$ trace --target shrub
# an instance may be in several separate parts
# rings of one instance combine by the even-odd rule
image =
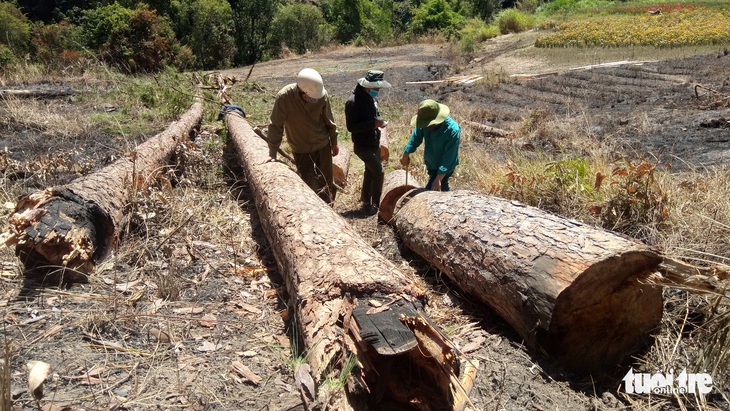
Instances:
[[[531,29],[535,24],[535,18],[531,15],[527,14],[515,9],[505,9],[498,14],[496,18],[496,22],[502,34],[517,33]]]
[[[82,56],[78,40],[80,36],[80,28],[67,22],[61,22],[57,24],[38,24],[33,27],[31,40],[34,58],[49,68],[54,69],[76,63],[82,60]]]
[[[125,71],[132,72],[153,72],[162,70],[167,65],[176,61],[175,50],[177,50],[175,37],[168,20],[160,17],[143,5],[134,10],[126,8],[116,3],[111,5],[84,11],[81,20],[82,33],[81,38],[86,46],[99,53],[102,60]]]
[[[13,52],[6,46],[0,43],[0,70],[8,69],[13,66],[16,62],[16,58]]]
[[[30,43],[30,33],[31,27],[30,22],[21,11],[18,7],[11,3],[7,2],[0,2],[0,45],[4,45],[8,49],[15,55],[20,55],[28,51]]]
[[[479,19],[469,19],[464,26],[459,32],[460,41],[459,41],[461,50],[468,53],[471,53],[477,50],[478,44],[488,39],[496,37],[500,34],[499,29],[495,24],[488,25]]]
[[[236,43],[234,36],[234,27],[233,10],[228,2],[212,0],[173,1],[175,31],[179,37],[180,41],[191,49],[196,56],[198,68],[210,69],[230,67],[237,52]]]
[[[410,30],[413,34],[420,35],[433,31],[443,32],[448,36],[455,35],[464,23],[464,17],[452,10],[449,4],[446,0],[429,0],[417,8],[414,12],[413,18],[409,26]]]
[[[327,24],[320,9],[315,6],[307,4],[296,3],[285,6],[277,13],[272,24],[272,43],[271,48],[275,56],[285,47],[293,50],[295,53],[302,54],[309,50],[317,50],[329,42],[330,34],[330,28]]]

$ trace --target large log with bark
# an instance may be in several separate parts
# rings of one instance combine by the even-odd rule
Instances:
[[[285,281],[290,303],[314,384],[307,384],[301,395],[309,402],[306,409],[328,409],[415,410],[413,403],[431,404],[432,409],[448,409],[453,401],[454,379],[458,369],[458,361],[453,349],[427,321],[419,302],[425,291],[417,282],[376,251],[335,211],[321,200],[294,171],[281,162],[267,163],[268,147],[264,141],[256,137],[245,119],[228,115],[226,120],[232,145],[242,165],[244,175],[252,192],[263,231],[276,259],[278,267]],[[350,358],[356,358],[358,366],[353,370],[346,386],[346,397],[323,382],[330,378],[336,378]]]
[[[593,371],[619,363],[643,344],[647,336],[661,321],[663,306],[661,288],[645,284],[644,280],[658,269],[663,257],[645,245],[611,232],[547,213],[536,208],[470,191],[439,192],[414,190],[403,196],[396,209],[395,227],[405,246],[445,273],[464,291],[490,306],[516,330],[530,348],[554,356],[569,368],[579,371]]]
[[[201,103],[194,103],[188,111],[163,131],[140,145],[137,149],[104,168],[89,175],[77,179],[66,185],[50,188],[21,197],[17,203],[14,212],[9,219],[9,227],[3,238],[5,245],[15,244],[15,251],[28,270],[41,267],[54,267],[63,269],[63,281],[81,281],[117,244],[119,237],[127,222],[127,210],[133,191],[144,187],[162,173],[170,170],[165,168],[178,145],[195,132],[201,121],[203,112]]]

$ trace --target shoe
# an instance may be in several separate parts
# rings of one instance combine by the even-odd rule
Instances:
[[[378,208],[372,204],[368,203],[363,203],[361,207],[361,211],[365,214],[369,216],[375,215],[378,211]]]

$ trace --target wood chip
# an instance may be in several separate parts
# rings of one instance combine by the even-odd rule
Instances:
[[[247,380],[253,384],[258,386],[261,382],[262,378],[252,371],[245,365],[239,361],[233,361],[230,366],[231,370]]]

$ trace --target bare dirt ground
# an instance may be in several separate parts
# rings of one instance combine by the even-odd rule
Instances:
[[[136,200],[132,229],[112,258],[100,266],[88,283],[65,288],[41,286],[33,279],[25,279],[11,249],[1,250],[0,309],[13,398],[17,409],[72,410],[303,410],[292,372],[296,342],[288,317],[283,281],[259,227],[256,212],[245,184],[226,172],[226,148],[215,143],[222,123],[211,122],[205,126],[193,149],[185,154],[185,176],[174,188],[158,187]],[[401,119],[389,125],[394,136],[408,135],[408,121],[422,98],[435,98],[461,110],[453,112],[454,119],[476,121],[506,130],[516,130],[537,113],[551,112],[570,122],[583,122],[591,138],[615,140],[616,147],[637,157],[655,158],[679,168],[727,163],[730,158],[730,111],[726,99],[730,92],[730,57],[721,51],[696,51],[667,59],[634,51],[608,52],[600,56],[574,51],[562,58],[531,48],[529,35],[498,38],[466,60],[457,60],[446,44],[427,44],[378,49],[347,48],[256,65],[250,77],[272,93],[291,81],[303,66],[320,70],[330,94],[344,101],[367,68],[383,68],[394,89],[384,92],[381,102],[385,114],[403,111]],[[549,410],[677,409],[678,401],[671,397],[626,396],[620,382],[629,367],[642,368],[642,356],[596,377],[572,376],[548,359],[527,351],[511,328],[487,308],[472,302],[437,272],[400,246],[390,227],[356,211],[361,167],[353,156],[349,185],[340,195],[334,208],[350,221],[374,247],[403,268],[422,278],[429,288],[428,314],[469,359],[481,363],[471,398],[477,410]],[[3,185],[7,200],[2,218],[9,217],[15,196],[66,182],[99,168],[131,147],[130,139],[83,130],[71,135],[55,136],[51,127],[28,127],[20,120],[3,122]],[[36,403],[26,388],[26,364],[33,359],[52,364],[43,399]],[[61,116],[88,115],[105,109],[56,100],[51,104],[31,107]],[[488,149],[498,162],[500,151],[514,148],[481,140],[473,130],[464,129],[464,150]],[[485,75],[487,81],[468,86],[453,83],[405,84],[471,74]],[[707,397],[706,409],[730,409],[723,386]],[[560,150],[564,143],[553,136],[544,140],[537,137],[529,150]],[[579,68],[621,60],[644,63]],[[224,72],[243,80],[249,67]],[[255,125],[266,124],[265,115],[249,119]],[[395,167],[395,157],[392,153],[388,167]]]

